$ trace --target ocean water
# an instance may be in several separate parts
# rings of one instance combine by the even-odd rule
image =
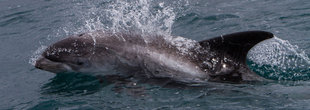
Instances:
[[[60,109],[64,110],[89,109],[134,109],[222,109],[299,109],[303,110],[310,109],[310,23],[310,2],[306,0],[180,0],[69,0],[62,1],[58,0],[0,0],[0,109],[17,110],[25,109],[36,110]],[[276,37],[270,40],[262,42],[249,52],[247,62],[250,68],[258,74],[273,81],[251,84],[240,84],[218,83],[211,82],[206,85],[197,87],[186,87],[179,85],[169,86],[144,83],[99,81],[96,77],[79,74],[71,74],[57,75],[34,68],[33,62],[47,46],[64,38],[69,35],[87,32],[96,30],[119,31],[127,31],[132,30],[147,33],[181,36],[199,41],[217,36],[235,32],[251,30],[262,30],[274,33]]]

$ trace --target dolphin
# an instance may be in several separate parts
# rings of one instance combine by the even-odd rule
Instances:
[[[229,34],[198,42],[184,37],[163,35],[141,34],[130,32],[122,32],[116,33],[101,31],[95,31],[76,35],[70,36],[49,46],[36,61],[35,66],[36,68],[55,73],[60,74],[60,73],[71,72],[83,73],[98,76],[103,76],[112,74],[129,77],[134,76],[142,76],[146,78],[168,78],[174,81],[190,84],[195,83],[205,83],[209,81],[218,82],[234,82],[263,81],[268,79],[261,77],[251,70],[249,68],[246,63],[246,57],[249,50],[261,41],[272,38],[274,36],[272,33],[263,31],[248,31]]]

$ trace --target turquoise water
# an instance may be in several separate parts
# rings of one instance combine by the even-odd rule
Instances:
[[[166,109],[303,109],[310,109],[310,62],[309,58],[310,54],[310,2],[306,0],[190,0],[177,1],[153,0],[129,0],[125,1],[117,0],[91,0],[87,1],[77,0],[56,1],[52,0],[0,0],[0,7],[0,81],[0,109],[67,109]],[[32,64],[34,60],[45,47],[69,35],[92,31],[101,29],[113,31],[132,30],[150,33],[175,35],[193,39],[198,41],[229,33],[250,30],[260,30],[269,31],[275,34],[276,38],[264,42],[253,48],[248,56],[248,64],[253,71],[266,78],[273,80],[273,82],[263,82],[256,84],[244,84],[210,83],[202,87],[186,87],[179,85],[162,85],[139,82],[109,82],[107,78],[101,82],[95,77],[76,74],[57,75],[34,68]]]

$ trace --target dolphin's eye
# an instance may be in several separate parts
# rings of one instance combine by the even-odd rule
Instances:
[[[83,65],[85,63],[78,60],[76,64],[79,65]]]
[[[84,65],[84,63],[81,59],[77,59],[75,62],[76,65],[81,65],[79,66]]]
[[[76,66],[80,66],[81,68],[81,66],[85,67],[89,67],[91,65],[89,61],[88,60],[88,59],[81,58],[77,58],[73,60],[68,63],[72,64]]]

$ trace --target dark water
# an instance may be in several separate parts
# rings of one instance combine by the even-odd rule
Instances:
[[[200,0],[176,1],[161,1],[141,0],[133,1],[91,0],[87,1],[75,0],[58,1],[54,0],[0,0],[0,70],[0,109],[103,109],[303,109],[310,109],[310,62],[309,58],[310,48],[310,2],[306,0]],[[274,80],[273,82],[264,82],[257,84],[237,84],[211,83],[203,87],[168,87],[157,85],[141,83],[111,83],[107,81],[100,82],[97,78],[78,74],[58,75],[36,69],[31,63],[44,47],[63,38],[68,35],[100,29],[116,31],[126,29],[183,36],[196,40],[201,40],[233,32],[251,30],[262,30],[269,31],[275,34],[276,38],[262,43],[249,52],[248,63],[252,70],[266,78]]]

